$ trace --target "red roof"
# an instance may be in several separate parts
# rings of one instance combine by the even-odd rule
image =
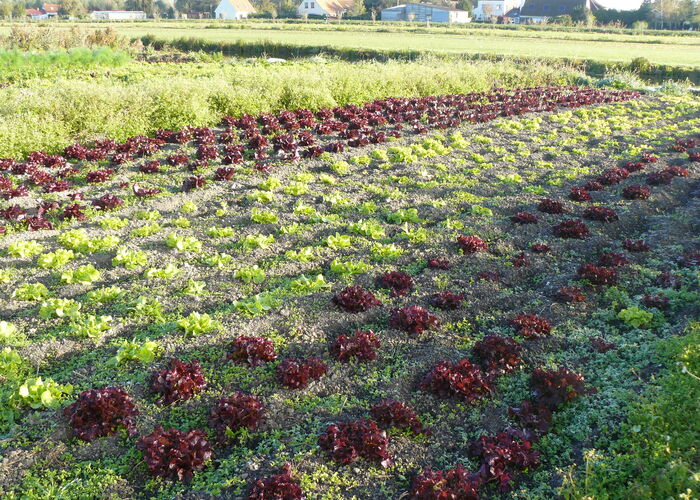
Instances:
[[[42,5],[43,9],[46,13],[58,13],[60,6],[60,4],[52,4],[46,3]]]
[[[36,16],[43,15],[46,13],[45,12],[39,9],[33,8],[27,8],[26,10],[25,8],[26,15],[31,16]]]

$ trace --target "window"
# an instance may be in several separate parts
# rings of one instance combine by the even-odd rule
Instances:
[[[548,4],[544,4],[543,6],[543,10],[545,11],[549,11],[550,7],[550,5]]]
[[[308,9],[309,7],[309,3],[307,2],[305,2],[305,9]]]
[[[311,9],[314,9],[315,8],[315,4],[316,3],[312,2],[309,4],[311,5]]]

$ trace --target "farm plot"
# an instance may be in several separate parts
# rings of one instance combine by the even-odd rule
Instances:
[[[659,339],[677,335],[697,312],[698,212],[699,100],[573,88],[540,88],[415,99],[391,99],[312,113],[304,110],[257,117],[225,118],[221,127],[158,132],[155,138],[70,146],[63,155],[31,154],[26,162],[2,161],[1,189],[4,194],[0,315],[3,456],[0,486],[8,496],[115,497],[190,497],[293,498],[431,498],[458,492],[458,498],[552,498],[562,480],[562,469],[580,462],[584,449],[609,447],[629,406],[654,373],[653,347]]]

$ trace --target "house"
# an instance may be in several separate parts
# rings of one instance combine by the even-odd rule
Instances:
[[[577,7],[584,7],[594,12],[600,8],[599,4],[594,0],[526,0],[520,11],[519,19],[521,24],[538,24],[545,23],[551,18],[567,14],[572,15]]]
[[[47,13],[41,9],[31,8],[26,8],[25,11],[26,15],[32,19],[33,20],[44,20],[49,18],[47,17],[49,17]]]
[[[244,19],[248,18],[249,14],[254,14],[256,10],[248,0],[221,0],[221,1],[215,10],[215,19]]]
[[[60,8],[60,4],[50,4],[46,3],[42,5],[42,10],[46,13],[49,18],[58,16],[59,10]]]
[[[95,20],[134,20],[145,19],[148,17],[144,11],[134,11],[114,10],[109,11],[93,11],[90,13],[90,17]]]
[[[300,17],[305,16],[317,16],[333,18],[341,18],[354,6],[354,0],[302,0],[297,9],[297,13]]]
[[[491,22],[496,20],[496,19],[507,15],[519,7],[521,3],[520,0],[479,0],[478,4],[472,11],[473,18],[475,21],[486,22]]]
[[[471,19],[468,11],[455,9],[445,6],[441,6],[423,3],[409,3],[388,8],[381,10],[381,21],[407,21],[426,22],[430,21],[444,23],[469,23]]]

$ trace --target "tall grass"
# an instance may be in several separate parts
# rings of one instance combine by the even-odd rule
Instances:
[[[188,125],[214,125],[225,115],[253,114],[300,108],[316,109],[352,103],[356,104],[388,96],[419,96],[487,90],[494,87],[518,87],[572,83],[583,76],[569,66],[537,64],[518,65],[511,62],[477,61],[448,61],[426,58],[413,62],[367,62],[357,63],[306,61],[272,64],[261,61],[231,64],[166,64],[150,65],[134,63],[109,75],[85,80],[63,78],[31,81],[21,86],[9,86],[0,93],[0,156],[18,157],[37,149],[56,151],[75,141],[87,141],[105,137],[122,140],[131,135],[152,133],[159,128],[181,128]]]
[[[12,81],[32,77],[43,77],[53,74],[56,69],[83,69],[95,67],[116,67],[126,64],[131,59],[127,53],[103,47],[92,50],[84,47],[67,50],[58,50],[43,52],[28,52],[15,49],[7,50],[0,49],[0,78],[6,81]]]

